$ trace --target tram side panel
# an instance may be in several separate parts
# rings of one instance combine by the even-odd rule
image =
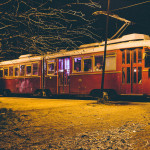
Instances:
[[[45,64],[44,79],[44,88],[46,91],[46,93],[51,95],[52,93],[53,95],[57,94],[57,59],[47,59],[46,61],[45,59]]]
[[[21,75],[21,71],[19,75],[15,74],[15,66],[13,66],[14,68],[14,74],[13,76],[7,75],[9,76],[4,76],[2,80],[1,78],[3,84],[2,87],[3,87],[3,91],[8,90],[12,93],[21,94],[33,94],[37,91],[35,90],[41,89],[41,61],[38,62],[37,72],[35,76],[33,73],[33,68],[31,74],[30,75],[25,73],[24,75]],[[30,63],[30,66],[32,66],[33,63]],[[17,64],[17,66],[22,66],[19,64]],[[29,66],[29,65],[26,65],[26,67]],[[30,67],[32,68],[34,67],[32,67]],[[27,72],[27,69],[26,70]]]
[[[55,76],[47,76],[44,78],[45,82],[45,89],[48,89],[51,94],[57,94],[57,76],[53,75]]]
[[[97,89],[101,89],[101,84],[102,74],[100,73],[98,74],[94,74],[78,75],[72,75],[70,79],[70,93],[73,94],[80,94],[89,95],[92,91]],[[119,91],[118,80],[119,78],[117,73],[107,73],[105,74],[104,89],[111,90],[113,90],[118,93]]]

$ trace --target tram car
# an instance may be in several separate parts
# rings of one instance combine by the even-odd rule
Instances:
[[[7,95],[12,93],[25,94],[43,95],[47,96],[54,95],[60,95],[64,94],[71,95],[89,95],[94,97],[98,97],[101,92],[100,92],[102,76],[102,70],[104,51],[104,47],[105,43],[104,42],[100,43],[95,43],[82,45],[76,50],[69,51],[61,50],[60,52],[49,54],[45,54],[44,56],[24,55],[20,56],[20,58],[15,60],[0,62],[0,91],[3,95]],[[140,34],[130,34],[117,39],[111,40],[107,42],[106,62],[105,71],[104,90],[110,97],[116,95],[150,95],[150,38],[148,35]]]

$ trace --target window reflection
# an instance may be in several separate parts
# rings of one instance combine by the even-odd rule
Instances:
[[[26,66],[26,75],[30,76],[31,74],[31,66]]]
[[[101,71],[102,70],[103,62],[103,56],[95,56],[95,62],[94,71]]]
[[[17,68],[19,67],[15,68],[15,76],[19,76],[19,68]]]
[[[8,68],[4,68],[4,76],[8,76]]]
[[[54,74],[54,63],[51,63],[47,65],[47,74]]]
[[[59,71],[59,72],[63,72],[63,67],[64,69],[63,64],[63,59],[59,59],[59,69],[58,67]]]
[[[92,62],[91,58],[89,59],[85,58],[87,59],[84,59],[84,71],[92,71]]]
[[[0,68],[0,77],[3,77],[3,68]]]
[[[38,75],[38,63],[33,63],[33,75]]]
[[[74,58],[74,71],[76,72],[80,72],[81,70],[81,57],[77,57],[79,58]]]
[[[133,69],[133,82],[136,83],[136,74],[137,70],[135,66]]]
[[[11,67],[13,66],[9,67],[9,76],[13,76],[13,67]]]
[[[20,76],[24,76],[25,74],[25,65],[20,65]]]

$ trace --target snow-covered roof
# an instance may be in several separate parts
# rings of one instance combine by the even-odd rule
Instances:
[[[108,41],[107,50],[108,51],[116,50],[121,49],[127,49],[141,47],[150,47],[150,38],[148,35],[140,34],[129,34],[131,35],[126,35],[120,38]],[[61,51],[56,53],[50,54],[48,54],[44,56],[46,59],[62,57],[69,56],[73,56],[78,55],[91,53],[100,52],[104,51],[104,42],[100,43],[96,43],[81,45],[78,50],[66,51]],[[19,63],[30,62],[40,60],[42,60],[43,56],[38,56],[26,55],[22,55],[24,56],[20,56],[19,59],[12,60],[8,61],[0,62],[0,65],[15,64]]]
[[[148,35],[140,34],[129,34],[131,35],[126,35],[120,38],[108,41],[107,50],[108,51],[121,49],[125,49],[141,47],[150,47],[150,37]],[[100,43],[96,43],[81,45],[79,50],[68,51],[63,53],[55,53],[46,56],[47,59],[51,58],[60,57],[69,56],[73,56],[83,54],[93,53],[96,52],[100,52],[104,51],[104,42]]]
[[[120,38],[114,39],[109,41],[108,39],[107,44],[114,44],[124,42],[130,41],[145,40],[150,40],[150,36],[148,35],[142,34],[132,33],[134,34],[125,35]],[[101,45],[104,45],[105,43],[106,42],[102,42]]]
[[[19,58],[19,59],[10,60],[6,61],[0,62],[0,66],[3,65],[8,65],[20,63],[26,63],[34,61],[42,60],[42,56],[36,56],[30,55],[30,57],[27,53],[27,55],[21,55]]]

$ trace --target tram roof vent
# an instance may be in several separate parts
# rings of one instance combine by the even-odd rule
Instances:
[[[99,47],[100,44],[98,43],[92,43],[90,44],[85,44],[80,46],[79,49],[88,48],[95,47]]]
[[[107,42],[108,46],[110,44],[115,44],[125,42],[131,41],[146,40],[150,40],[150,36],[144,34],[140,34],[135,33],[131,34],[125,35],[120,38],[111,40]],[[101,45],[104,45],[105,43],[106,42],[102,42]]]
[[[67,52],[67,50],[63,49],[58,52],[61,53]]]
[[[125,40],[129,41],[127,40],[150,40],[150,36],[148,35],[142,34],[132,33],[134,34],[130,34],[122,36],[121,38],[123,41]]]
[[[24,54],[26,55],[21,55],[19,58],[19,59],[31,57],[36,56],[36,54]]]

